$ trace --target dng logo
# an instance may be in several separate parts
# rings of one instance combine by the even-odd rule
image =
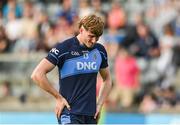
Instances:
[[[96,62],[79,62],[75,63],[77,64],[77,70],[96,70],[97,68]]]
[[[50,52],[55,53],[57,56],[59,52],[60,51],[55,48],[52,48]]]

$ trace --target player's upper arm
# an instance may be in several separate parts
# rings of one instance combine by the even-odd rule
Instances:
[[[39,70],[44,73],[47,73],[52,70],[55,66],[55,65],[50,62],[50,61],[45,58],[46,59],[44,59],[37,65],[36,69]]]
[[[104,68],[100,69],[100,71],[99,71],[101,76],[103,80],[103,81],[108,80],[110,80],[110,74],[109,67]]]
[[[36,67],[33,72],[31,76],[32,79],[37,82],[38,81],[43,78],[41,77],[44,76],[56,66],[54,65],[46,59],[44,59],[42,60],[41,61]]]
[[[102,62],[100,68],[103,69],[107,67],[108,67],[108,60],[107,53],[104,47],[105,46],[100,45],[99,47],[99,51],[101,55],[102,59]]]

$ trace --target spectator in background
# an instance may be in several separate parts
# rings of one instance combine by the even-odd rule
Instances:
[[[9,50],[9,41],[5,32],[5,30],[1,25],[0,27],[0,53],[8,52]]]
[[[144,23],[141,23],[137,25],[136,29],[138,34],[138,38],[135,41],[132,46],[133,47],[131,51],[135,54],[136,57],[141,57],[145,59],[148,59],[153,58],[159,55],[158,51],[159,53],[158,49],[159,51],[159,42],[157,38],[155,36],[151,31],[148,26]]]
[[[79,4],[79,8],[78,13],[80,14],[78,14],[80,18],[81,18],[87,15],[92,14],[92,6],[91,8],[90,4],[88,0],[78,0]]]
[[[3,15],[6,19],[10,11],[14,11],[16,19],[17,18],[18,18],[22,16],[23,9],[22,8],[16,1],[17,0],[7,0],[7,4],[3,7]]]
[[[157,71],[156,64],[156,60],[159,56],[159,42],[158,40],[145,23],[139,23],[136,28],[138,36],[136,40],[130,45],[130,51],[137,57],[137,61],[140,68],[142,72],[142,74],[141,81],[144,83],[154,82],[158,80],[159,78],[159,74]]]
[[[161,53],[159,58],[159,62],[157,67],[159,68],[160,73],[164,73],[167,71],[165,71],[170,64],[171,64],[172,60],[173,51],[172,50],[176,42],[176,41],[173,29],[171,25],[170,24],[166,24],[168,25],[165,25],[163,34],[161,38],[160,39],[160,53]]]
[[[46,9],[47,5],[42,4],[44,3],[39,3],[37,6],[35,3],[35,7],[34,5],[33,10],[37,13],[33,13],[33,19],[38,25],[38,35],[39,37],[43,37],[45,33],[48,29],[50,26],[50,22],[51,24],[50,18],[48,14],[48,11]]]
[[[0,53],[3,53],[7,51],[8,45],[7,39],[3,38],[0,38]]]
[[[180,51],[180,43],[178,43],[178,45],[177,43],[175,47],[174,45],[173,51],[173,55],[172,62],[175,67],[176,71],[177,71],[180,66],[180,55],[179,57]]]
[[[3,16],[1,10],[0,13],[0,26],[3,26],[4,25],[4,21]]]
[[[120,45],[117,56],[115,60],[114,70],[115,78],[115,83],[114,88],[110,97],[110,99],[113,103],[120,104],[120,106],[125,107],[129,107],[133,104],[134,98],[135,95],[140,86],[140,82],[139,79],[140,75],[140,71],[136,61],[136,58],[133,57],[125,47],[121,46]]]
[[[156,110],[157,110],[158,106],[157,99],[156,95],[153,93],[147,93],[143,98],[142,102],[140,103],[139,112],[144,113],[151,113]]]
[[[77,27],[76,22],[78,18],[77,12],[75,11],[79,11],[72,8],[72,0],[63,0],[62,3],[62,9],[58,12],[57,16],[58,15],[57,21],[55,23],[55,35],[56,43],[60,41],[62,41],[73,36],[76,32],[78,28]],[[54,44],[50,47],[51,48]]]
[[[63,17],[67,20],[69,24],[72,24],[74,22],[74,18],[77,16],[77,12],[76,11],[78,10],[73,10],[72,7],[72,0],[63,0],[62,5],[62,9],[59,11],[57,15],[58,15],[58,18],[61,17],[59,18]]]
[[[121,26],[122,28],[126,22],[125,23],[126,19],[124,10],[121,6],[118,1],[113,1],[112,5],[111,6],[110,10],[107,14],[107,19],[106,21],[107,25],[107,29],[103,36],[104,42],[105,47],[106,47],[109,59],[110,73],[111,71],[112,77],[113,82],[114,80],[114,75],[113,68],[115,57],[117,53],[119,44],[123,41],[124,37],[125,34],[119,30]]]
[[[9,81],[3,81],[0,85],[0,97],[7,97],[12,95],[11,84]]]
[[[7,16],[7,21],[5,27],[6,32],[8,39],[9,37],[10,45],[10,51],[12,52],[14,49],[14,47],[17,41],[18,40],[22,37],[23,29],[23,27],[19,18],[18,20],[15,15],[15,11],[11,10],[11,12],[10,10]]]
[[[157,65],[158,72],[159,72],[162,78],[161,81],[162,79],[161,84],[161,86],[169,86],[170,82],[171,84],[174,77],[175,73],[175,69],[173,68],[175,68],[172,61],[173,55],[173,47],[174,47],[176,43],[176,39],[175,34],[173,28],[171,24],[166,24],[163,30],[164,30],[163,34],[160,39],[160,57],[158,58]]]
[[[173,22],[175,33],[176,36],[180,37],[180,8],[178,8],[178,11],[177,16],[175,20]],[[180,6],[179,5],[179,7],[180,7]]]
[[[57,21],[56,25],[55,30],[57,41],[55,42],[63,41],[67,38],[69,38],[73,36],[74,35],[73,28],[75,28],[71,26],[73,26],[71,22],[70,24],[67,19],[65,18],[67,17],[61,16]]]
[[[50,25],[49,17],[46,11],[41,9],[40,10],[36,10],[38,11],[35,16],[36,18],[37,26],[37,30],[38,34],[37,41],[38,41],[36,49],[38,51],[49,51],[49,46],[45,44],[47,43],[45,41],[50,38],[51,40],[51,37],[55,37],[53,36],[49,36],[46,38],[45,38],[47,33],[51,28],[51,23]],[[55,42],[51,42],[52,44]]]
[[[115,29],[117,29],[124,26],[126,23],[126,18],[124,9],[122,7],[118,1],[114,0],[111,6],[111,8],[109,12],[108,13],[107,22],[109,27],[111,27]]]
[[[17,52],[24,52],[26,53],[31,51],[35,51],[37,46],[37,40],[38,30],[37,29],[38,23],[33,20],[33,16],[35,16],[32,14],[36,12],[34,12],[33,3],[29,1],[25,1],[23,5],[23,15],[21,19],[20,20],[23,32],[21,37],[16,43],[14,47],[14,51]]]
[[[115,29],[111,27],[109,27],[103,36],[104,44],[105,45],[110,59],[114,60],[115,57],[117,53],[119,43],[120,44],[121,44],[125,36],[123,36],[125,35],[120,33],[118,29]]]
[[[166,87],[168,88],[163,88],[162,91],[162,99],[163,97],[161,104],[162,102],[161,107],[165,109],[175,107],[180,101],[180,96],[178,92],[176,91],[175,87],[171,85],[172,86]]]
[[[108,55],[109,59],[110,73],[111,71],[112,77],[113,82],[114,80],[114,74],[113,69],[115,57],[117,55],[118,49],[119,44],[121,43],[124,37],[124,35],[120,33],[118,29],[114,28],[109,26],[109,27],[102,37],[102,38],[104,42],[103,44],[104,44],[107,50]]]
[[[67,27],[70,25],[68,25],[66,20],[64,19],[63,21],[62,19],[59,23],[58,27],[55,27],[58,25],[53,26],[52,24],[48,31],[45,35],[45,41],[44,41],[46,46],[50,49],[50,47],[53,48],[51,47],[59,42],[59,40],[64,40],[64,37],[65,33],[62,33],[63,27],[64,29],[66,25]],[[60,22],[62,21],[62,23]]]
[[[58,41],[56,35],[55,29],[55,25],[54,24],[50,24],[50,25],[46,32],[43,33],[42,37],[38,43],[37,48],[38,51],[43,51],[48,52],[52,46],[56,44]]]
[[[107,14],[106,16],[106,12],[102,10],[102,4],[101,0],[91,0],[92,12],[93,13],[101,17],[104,21],[105,23],[106,19],[105,21]]]
[[[147,13],[146,17],[148,22],[149,25],[150,23],[151,28],[153,31],[157,36],[161,36],[163,32],[163,27],[167,24],[173,21],[177,16],[177,12],[175,6],[173,5],[175,2],[176,1],[168,0],[156,0],[156,2],[153,2],[155,3],[151,5],[151,10],[148,10],[147,8]]]

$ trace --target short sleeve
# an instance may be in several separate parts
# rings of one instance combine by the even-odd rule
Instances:
[[[57,65],[61,67],[61,66],[63,62],[63,55],[64,51],[63,53],[64,49],[62,48],[64,48],[62,44],[58,44],[56,45],[49,51],[47,56],[46,59],[52,63],[52,64]]]
[[[104,47],[101,45],[100,51],[99,49],[102,59],[102,60],[100,68],[104,68],[108,67],[108,58],[107,53]]]

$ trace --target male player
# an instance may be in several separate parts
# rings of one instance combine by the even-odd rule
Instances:
[[[97,43],[99,38],[103,32],[104,24],[100,17],[98,17],[95,15],[89,15],[80,20],[79,27],[79,34],[58,44],[53,48],[49,52],[47,57],[42,60],[37,66],[33,72],[31,77],[41,88],[48,92],[55,97],[56,101],[55,113],[56,113],[59,124],[97,124],[98,115],[101,109],[103,104],[109,93],[112,85],[108,65],[107,54],[105,48],[101,44]],[[56,89],[51,86],[50,82],[46,76],[46,74],[52,70],[57,65],[59,70],[59,74],[60,82],[59,80],[60,88],[58,93]],[[96,80],[99,71],[103,79],[104,84],[101,88],[97,101],[96,100]]]

